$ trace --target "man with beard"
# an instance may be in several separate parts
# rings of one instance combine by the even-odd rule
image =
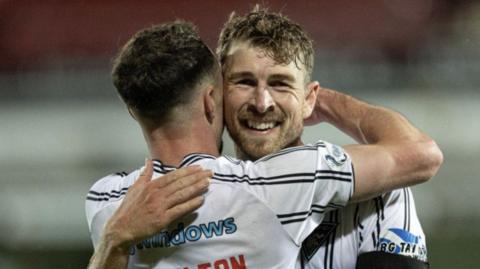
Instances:
[[[320,224],[326,212],[343,206],[347,201],[364,199],[392,189],[425,181],[435,174],[442,161],[441,152],[431,139],[413,126],[402,116],[386,109],[374,107],[342,95],[342,102],[318,103],[317,93],[323,94],[319,87],[313,87],[304,93],[300,88],[285,87],[285,82],[298,87],[297,78],[304,71],[293,63],[281,67],[283,72],[275,72],[267,87],[277,91],[275,102],[282,105],[282,113],[273,113],[268,117],[241,110],[244,105],[232,103],[228,121],[238,119],[242,126],[248,126],[256,132],[264,132],[275,128],[294,131],[283,137],[296,136],[301,125],[295,124],[311,115],[313,109],[317,106],[316,116],[327,115],[322,109],[334,112],[338,116],[332,120],[353,136],[363,135],[372,144],[340,147],[321,141],[313,145],[301,145],[300,141],[287,144],[293,147],[250,163],[218,155],[223,125],[223,93],[220,66],[213,54],[200,39],[193,26],[182,21],[152,27],[139,32],[124,46],[115,62],[113,73],[114,84],[130,112],[141,127],[153,161],[147,162],[144,171],[137,170],[124,177],[111,175],[99,180],[91,189],[87,197],[86,207],[88,223],[96,249],[90,264],[91,268],[123,268],[127,266],[146,268],[292,268],[299,265],[300,243]],[[151,181],[152,174],[160,175],[194,164],[213,170],[212,182],[204,197],[198,196],[208,185],[203,176],[188,176],[184,179],[173,179],[181,188],[171,186],[172,179],[159,178]],[[170,221],[179,214],[164,214],[173,205],[194,200],[190,208],[200,208],[176,221]],[[244,82],[238,82],[225,97],[230,101],[243,101]],[[341,111],[346,103],[351,111],[362,112],[348,118]],[[249,72],[241,70],[230,74],[229,81],[241,76]],[[272,61],[264,57],[260,68],[272,67]],[[173,199],[159,200],[163,194]],[[178,196],[177,190],[190,189]],[[302,109],[290,105],[295,101]],[[261,139],[254,143],[261,147]],[[235,52],[243,52],[240,46]]]
[[[253,11],[243,16],[232,14],[222,30],[217,49],[223,69],[224,83],[225,120],[228,131],[234,141],[237,157],[244,160],[255,160],[290,146],[302,145],[301,137],[304,121],[308,124],[327,122],[348,134],[361,144],[375,144],[379,137],[369,135],[364,131],[377,127],[361,121],[366,112],[377,122],[393,128],[386,128],[384,135],[393,137],[398,133],[390,118],[385,116],[379,107],[366,110],[366,106],[359,101],[338,92],[321,88],[317,81],[311,81],[314,57],[312,41],[301,27],[280,14],[262,10],[257,6]],[[362,203],[350,204],[346,207],[327,213],[325,220],[303,243],[302,256],[304,268],[320,268],[325,269],[356,268],[428,268],[424,234],[416,213],[413,197],[409,188],[396,190]],[[414,166],[419,165],[415,161],[410,162],[412,155],[408,147],[402,150],[403,145],[399,143],[391,148],[397,154],[403,155],[400,160]],[[313,113],[309,118],[305,117],[304,104],[312,92],[316,92],[316,106]],[[389,168],[379,164],[375,172],[387,172]],[[354,165],[357,160],[353,157]]]

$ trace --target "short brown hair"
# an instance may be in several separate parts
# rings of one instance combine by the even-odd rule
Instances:
[[[183,21],[177,21],[153,26],[137,32],[124,46],[115,60],[112,73],[113,82],[119,94],[125,103],[143,117],[159,124],[168,122],[174,107],[180,105],[189,103],[194,95],[195,90],[201,81],[208,78],[215,82],[219,73],[217,60],[214,54],[199,37],[196,27],[191,23]]]
[[[225,62],[227,54],[234,42],[241,41],[245,41],[249,42],[254,46],[263,49],[267,55],[280,64],[288,64],[293,61],[300,69],[299,63],[303,64],[306,70],[307,79],[309,79],[313,70],[314,58],[313,41],[301,27],[280,13],[271,12],[266,9],[256,5],[251,12],[243,16],[239,16],[233,11],[222,29],[217,46],[217,50],[222,66]]]

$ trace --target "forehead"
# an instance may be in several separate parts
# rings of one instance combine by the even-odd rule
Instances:
[[[305,68],[301,65],[299,66],[293,61],[287,64],[279,63],[277,62],[271,57],[261,48],[250,45],[248,42],[235,42],[231,47],[226,55],[223,67],[227,76],[234,73],[241,73],[248,74],[260,77],[264,76],[281,75],[287,75],[294,78],[299,81],[302,81],[305,75]]]

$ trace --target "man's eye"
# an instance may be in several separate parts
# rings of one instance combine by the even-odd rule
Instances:
[[[251,86],[256,86],[256,82],[254,80],[248,79],[242,79],[236,82],[236,84]]]
[[[273,81],[269,83],[269,86],[274,87],[290,87],[290,85],[282,81]]]

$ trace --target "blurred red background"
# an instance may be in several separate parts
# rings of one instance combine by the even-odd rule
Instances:
[[[223,1],[208,0],[204,1],[157,1],[153,0],[135,1],[120,0],[48,1],[4,0],[0,2],[0,70],[20,70],[41,68],[106,66],[117,49],[131,34],[144,27],[176,18],[188,20],[197,24],[202,35],[210,46],[215,46],[218,34],[222,25],[232,10],[244,13],[253,7],[253,3],[246,4],[231,0]],[[280,1],[272,0],[264,3],[274,11],[280,10],[305,28],[315,40],[317,52],[322,48],[348,49],[353,51],[361,57],[365,51],[376,50],[392,61],[402,61],[408,51],[420,44],[427,34],[436,27],[444,32],[446,28],[437,26],[446,23],[459,12],[468,12],[468,1],[426,0],[378,0],[356,1],[343,0],[331,1]]]

